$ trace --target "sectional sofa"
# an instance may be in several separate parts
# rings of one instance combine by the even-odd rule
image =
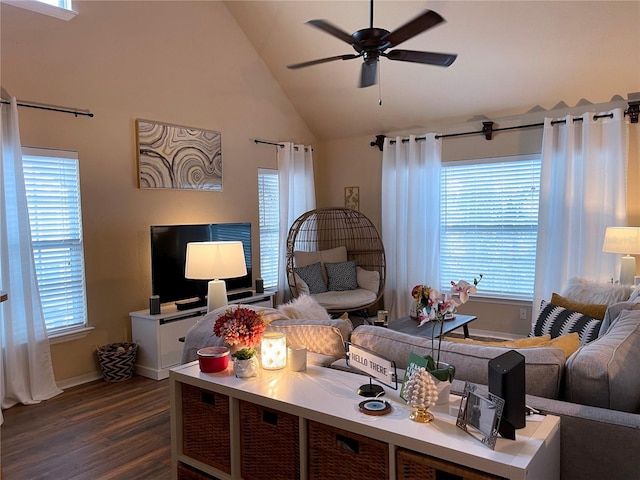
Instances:
[[[487,385],[488,361],[513,348],[525,357],[527,404],[543,413],[561,416],[561,478],[565,480],[640,479],[640,456],[635,456],[635,448],[640,445],[640,376],[637,369],[640,362],[640,302],[616,302],[603,310],[603,319],[599,320],[568,309],[552,305],[551,320],[540,317],[531,330],[545,330],[559,333],[557,323],[562,321],[564,330],[578,328],[586,339],[596,330],[595,339],[578,344],[575,351],[567,350],[566,345],[549,344],[532,347],[516,347],[511,343],[488,346],[482,343],[465,343],[443,340],[441,344],[441,360],[456,366],[456,378],[452,385],[452,392],[461,393],[465,382]],[[316,311],[296,311],[295,307],[281,306],[281,309],[264,309],[271,328],[286,332],[288,343],[301,343],[307,345],[309,352],[308,362],[334,368],[348,369],[343,342],[347,341],[373,351],[395,362],[398,369],[398,377],[402,378],[410,352],[426,355],[431,353],[431,339],[405,334],[381,327],[362,325],[353,330],[349,319],[332,319]],[[213,311],[187,334],[182,362],[195,361],[198,347],[224,343],[212,334],[212,324],[221,312]],[[628,290],[613,300],[630,297]]]

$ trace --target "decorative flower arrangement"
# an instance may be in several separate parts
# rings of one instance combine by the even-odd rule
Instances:
[[[457,306],[467,302],[470,294],[477,293],[477,285],[483,279],[483,274],[479,274],[479,278],[474,278],[472,285],[462,279],[457,283],[450,281],[451,287],[450,291],[442,295],[440,291],[425,285],[417,285],[413,287],[411,294],[416,302],[417,317],[420,321],[419,326],[423,325],[430,321],[440,322],[440,329],[437,353],[434,360],[434,337],[435,329],[432,330],[432,355],[427,357],[427,370],[431,372],[437,378],[444,381],[451,380],[456,369],[452,366],[440,369],[440,351],[444,321],[451,318]],[[451,295],[456,294],[459,296],[460,304]]]
[[[262,312],[257,312],[251,309],[239,306],[234,309],[230,308],[225,311],[216,321],[213,329],[216,336],[222,337],[230,346],[237,345],[241,345],[245,347],[255,347],[260,344],[262,335],[266,329],[266,325],[263,318]]]

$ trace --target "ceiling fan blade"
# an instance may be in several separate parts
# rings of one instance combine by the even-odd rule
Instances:
[[[374,60],[370,60],[362,63],[360,79],[359,88],[364,88],[377,84],[378,57]]]
[[[426,10],[422,14],[395,30],[384,38],[391,43],[388,48],[394,47],[407,40],[427,30],[440,23],[446,20],[437,13],[430,10]]]
[[[349,34],[343,30],[337,27],[325,20],[320,19],[318,20],[311,20],[306,22],[306,23],[319,29],[351,45],[357,43],[353,37]]]
[[[360,57],[360,55],[352,54],[341,55],[337,56],[324,58],[305,62],[295,64],[286,66],[291,69],[297,69],[319,64],[325,63],[337,60],[347,60],[354,59]]]
[[[453,63],[457,57],[457,54],[449,54],[429,52],[406,50],[394,50],[383,55],[392,60],[410,62],[433,65],[447,67]]]

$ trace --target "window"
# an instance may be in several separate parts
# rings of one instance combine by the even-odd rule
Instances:
[[[279,189],[278,174],[277,170],[271,169],[259,169],[258,174],[259,221],[260,233],[260,269],[265,288],[277,288],[278,280],[279,232]]]
[[[443,162],[441,189],[441,204],[440,259],[441,277],[444,282],[463,280],[470,281],[484,273],[480,295],[519,299],[531,299],[533,295],[537,233],[538,207],[541,161],[539,156],[517,156],[467,161]]]
[[[55,334],[87,326],[86,296],[80,195],[79,164],[76,152],[23,148],[23,157],[25,182],[34,258],[39,291],[48,333]]]
[[[2,2],[21,8],[67,21],[75,17],[75,15],[78,13],[72,10],[72,0],[1,0]]]

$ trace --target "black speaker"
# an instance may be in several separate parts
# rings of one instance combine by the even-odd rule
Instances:
[[[149,300],[150,312],[150,314],[154,315],[161,314],[160,299],[158,295],[152,295]]]
[[[491,393],[503,399],[505,403],[498,431],[502,437],[515,440],[515,430],[525,427],[526,423],[525,396],[525,357],[514,350],[511,350],[489,361],[488,368],[488,386]]]
[[[264,293],[264,284],[263,279],[259,278],[255,280],[255,292],[258,294]]]

